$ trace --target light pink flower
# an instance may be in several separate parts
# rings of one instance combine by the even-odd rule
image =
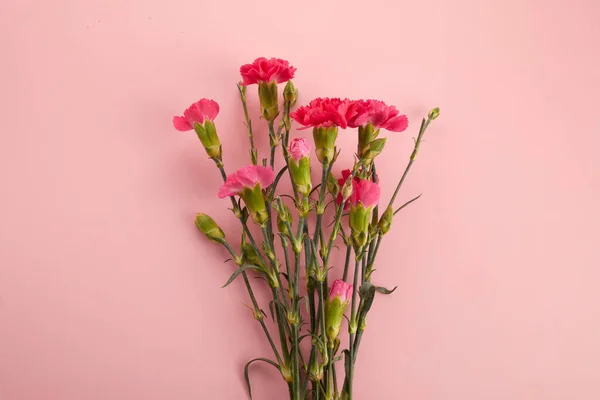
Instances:
[[[352,102],[348,99],[342,100],[338,98],[318,98],[311,101],[308,105],[300,107],[289,116],[305,127],[299,129],[305,129],[311,127],[324,127],[337,126],[343,128],[348,127],[348,120],[355,117],[356,112]]]
[[[347,303],[351,300],[353,289],[353,285],[349,284],[342,280],[340,279],[334,281],[331,287],[329,297],[329,302],[333,301],[337,296],[342,303]]]
[[[173,119],[174,128],[180,131],[186,131],[194,129],[194,124],[196,123],[203,124],[205,120],[213,121],[217,116],[219,112],[219,106],[216,101],[204,98],[194,103],[184,111],[183,116],[175,116]]]
[[[362,179],[355,176],[352,182],[353,189],[352,193],[348,199],[345,208],[347,209],[351,205],[356,207],[360,201],[366,208],[376,205],[378,203],[380,196],[380,188],[378,184],[368,179]],[[341,188],[346,181],[346,180],[351,174],[351,170],[347,169],[342,171],[342,178],[338,179],[338,184]],[[343,200],[341,192],[336,199],[337,204],[341,204]]]
[[[245,86],[262,82],[272,82],[283,83],[293,78],[296,68],[290,65],[288,61],[276,58],[272,58],[268,59],[263,57],[259,57],[251,64],[246,64],[240,67],[240,73],[243,79],[242,84]]]
[[[408,120],[406,115],[401,115],[395,106],[387,106],[384,102],[376,100],[357,100],[353,102],[354,114],[348,121],[348,126],[355,128],[356,127],[363,126],[370,122],[375,129],[382,128],[390,131],[399,132],[404,131],[408,126]]]
[[[291,157],[297,162],[301,158],[309,156],[310,152],[310,148],[306,139],[304,138],[295,138],[291,140],[288,149]]]
[[[242,168],[226,177],[225,183],[221,187],[218,192],[218,197],[221,198],[238,195],[244,188],[254,188],[258,183],[264,189],[273,183],[275,177],[272,169],[261,166],[250,165]]]

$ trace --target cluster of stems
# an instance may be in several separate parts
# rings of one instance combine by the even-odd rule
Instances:
[[[267,121],[270,139],[270,156],[262,160],[263,165],[271,167],[277,174],[274,183],[264,191],[268,219],[260,227],[260,233],[249,226],[252,222],[243,203],[234,196],[230,197],[233,212],[242,225],[242,245],[239,255],[223,237],[215,240],[224,246],[238,266],[228,283],[241,275],[249,296],[253,315],[260,325],[272,350],[272,357],[254,359],[246,365],[245,374],[251,396],[248,366],[257,361],[266,362],[277,368],[288,386],[291,400],[320,400],[353,399],[353,386],[356,361],[366,326],[367,317],[376,293],[388,294],[393,291],[371,284],[376,257],[384,236],[390,228],[391,217],[416,198],[396,208],[394,204],[401,187],[416,157],[426,129],[439,112],[436,108],[423,120],[407,165],[384,212],[377,206],[373,207],[366,242],[359,246],[353,240],[344,219],[348,215],[344,212],[348,196],[344,194],[341,202],[335,200],[342,189],[331,176],[337,155],[321,162],[320,183],[308,194],[300,194],[291,176],[293,196],[278,195],[277,188],[281,178],[289,173],[290,110],[295,100],[285,95],[282,113],[276,126],[274,119]],[[330,286],[331,255],[337,243],[345,255],[342,279],[353,286],[347,319],[348,346],[344,349],[339,336],[328,334],[326,309]],[[274,324],[265,322],[269,315],[258,302],[248,275],[256,271],[264,277],[273,298],[268,307]],[[245,86],[238,86],[250,142],[250,161],[256,166],[260,160],[247,107]],[[375,181],[377,177],[374,159],[363,159],[358,156],[348,181],[357,176]],[[223,162],[219,157],[215,162],[224,180],[227,176]],[[284,163],[276,167],[277,148],[280,148]],[[288,207],[282,197],[294,200]],[[296,211],[296,218],[292,217],[291,209]]]

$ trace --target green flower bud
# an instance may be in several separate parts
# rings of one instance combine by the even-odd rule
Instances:
[[[372,160],[383,151],[387,138],[383,138],[379,139],[374,139],[364,150],[362,157],[365,160],[371,161]]]
[[[352,179],[347,179],[342,187],[341,191],[343,200],[346,200],[352,195],[353,191],[353,184]]]
[[[262,226],[265,224],[268,219],[268,214],[266,209],[266,205],[263,193],[260,184],[258,184],[252,188],[244,188],[239,194],[243,200],[250,215],[254,221],[258,224]]]
[[[273,122],[279,114],[278,101],[278,91],[277,84],[274,80],[273,82],[260,82],[258,88],[261,112],[262,116],[269,122]]]
[[[318,358],[319,357],[314,357],[309,367],[308,375],[309,379],[313,382],[320,382],[323,377],[323,366],[319,363]]]
[[[199,231],[203,233],[207,238],[213,241],[221,243],[225,240],[225,235],[222,230],[211,217],[206,214],[200,213],[195,216],[195,224]]]
[[[335,156],[335,142],[337,137],[338,131],[337,126],[333,126],[329,127],[322,127],[313,129],[313,136],[315,144],[315,150],[318,160],[322,163],[331,163]]]
[[[214,159],[221,160],[222,156],[222,150],[220,141],[214,124],[212,121],[206,120],[203,125],[198,123],[194,123],[194,128],[200,140],[203,145],[208,156]]]
[[[433,120],[434,120],[439,116],[440,110],[438,106],[430,111],[428,115],[428,119]]]
[[[351,236],[355,249],[360,249],[368,242],[369,223],[371,211],[371,207],[365,208],[361,202],[357,206],[351,207],[350,212],[349,223],[351,230]]]
[[[289,158],[289,170],[295,185],[299,194],[304,196],[308,196],[312,189],[311,175],[310,164],[310,157],[306,156],[301,158],[297,161],[292,157]]]
[[[380,219],[378,223],[378,226],[380,231],[382,235],[384,235],[390,230],[393,218],[393,211],[392,207],[388,207],[383,214]]]
[[[247,264],[259,266],[263,266],[260,258],[254,247],[250,243],[246,242],[242,246],[242,258],[244,263]]]
[[[284,89],[283,94],[284,96],[284,100],[290,103],[290,107],[292,107],[295,105],[298,98],[298,90],[294,85],[292,81],[288,81]]]
[[[327,181],[327,186],[328,190],[332,195],[335,199],[340,189],[338,182],[338,180],[330,171]]]

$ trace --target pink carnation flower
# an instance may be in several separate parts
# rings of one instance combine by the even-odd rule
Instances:
[[[293,138],[290,143],[288,149],[290,155],[296,162],[302,158],[309,156],[310,152],[310,148],[306,139],[304,138]]]
[[[342,303],[347,303],[351,300],[353,289],[353,285],[349,284],[342,280],[340,279],[334,281],[331,287],[329,297],[329,302],[333,301],[337,296]]]
[[[225,183],[221,187],[218,192],[218,197],[222,199],[231,196],[238,195],[243,189],[248,188],[252,189],[258,184],[264,189],[273,183],[275,177],[272,169],[261,166],[250,165],[242,168],[226,177]]]
[[[326,127],[337,126],[343,128],[348,127],[348,120],[355,117],[356,113],[353,102],[348,99],[342,100],[338,98],[318,98],[311,101],[308,105],[300,107],[289,116],[305,127],[299,129],[305,129],[311,127]]]
[[[390,131],[399,132],[404,131],[408,126],[408,120],[406,115],[401,115],[395,106],[387,106],[384,102],[376,100],[358,100],[353,102],[354,110],[355,114],[348,120],[348,126],[355,128],[361,126],[363,126],[370,122],[375,129],[382,128]]]
[[[350,196],[347,201],[346,208],[350,205],[357,206],[359,202],[362,203],[364,207],[368,208],[375,205],[379,202],[380,194],[380,188],[378,184],[368,179],[362,179],[355,176],[352,182],[353,188],[352,194]],[[351,170],[347,169],[342,171],[342,178],[338,179],[339,186],[342,187],[346,181],[346,180],[351,174]],[[337,203],[340,204],[343,200],[341,193],[337,196]]]
[[[194,129],[194,123],[203,124],[205,120],[213,121],[217,116],[219,112],[219,106],[216,101],[204,98],[194,103],[184,111],[183,116],[175,116],[173,119],[173,126],[179,131],[186,131]]]
[[[296,68],[290,65],[288,61],[276,58],[272,58],[268,59],[263,57],[259,57],[251,64],[246,64],[240,67],[240,72],[243,79],[242,84],[243,86],[265,82],[272,82],[283,83],[293,78]]]

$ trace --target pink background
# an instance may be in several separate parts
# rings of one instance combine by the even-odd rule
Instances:
[[[281,1],[3,0],[0,4],[0,187],[0,400],[245,399],[242,369],[245,361],[270,352],[244,304],[247,300],[241,282],[220,290],[232,270],[224,252],[201,238],[191,222],[195,212],[210,211],[231,236],[239,231],[224,203],[215,197],[220,178],[193,133],[175,132],[170,118],[201,97],[214,97],[221,105],[218,127],[225,145],[225,161],[230,171],[245,164],[246,138],[235,86],[240,65],[262,55],[287,58],[296,66],[302,104],[319,95],[381,98],[405,111],[413,123],[407,133],[392,135],[379,162],[384,198],[388,199],[407,159],[420,116],[438,104],[443,114],[431,127],[414,168],[400,196],[403,201],[423,192],[423,197],[403,212],[383,245],[375,282],[400,288],[392,297],[380,297],[372,311],[357,370],[357,399],[465,400],[600,399],[600,216],[599,107],[600,75],[600,4],[597,0],[553,1],[414,0]],[[287,390],[274,370],[257,365],[252,370],[256,399],[280,400]],[[342,163],[350,161],[356,140],[351,133],[340,135],[345,151]]]

